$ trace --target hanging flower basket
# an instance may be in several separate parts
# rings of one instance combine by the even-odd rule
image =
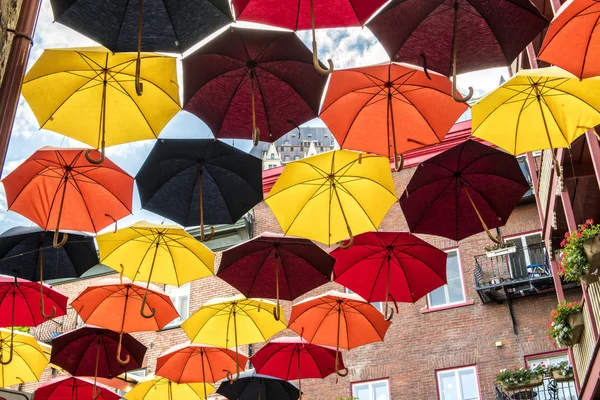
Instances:
[[[516,246],[513,244],[500,243],[502,244],[496,244],[491,246],[485,247],[486,253],[486,258],[491,258],[516,252]]]
[[[572,346],[580,342],[581,338],[584,328],[584,321],[582,312],[577,312],[579,313],[572,314],[568,316],[568,323],[572,330],[570,336],[567,340],[565,344],[569,346]]]
[[[543,377],[549,373],[544,365],[540,364],[534,368],[516,368],[512,370],[508,369],[503,369],[496,377],[496,381],[502,384],[503,388],[507,391],[513,391],[531,389],[543,385]]]
[[[573,375],[564,375],[561,371],[555,370],[556,371],[552,371],[552,375],[553,379],[557,382],[563,382],[575,380]]]
[[[557,364],[552,364],[548,369],[549,372],[551,372],[553,379],[558,382],[563,382],[570,381],[574,380],[574,375],[573,368],[568,361],[563,361]]]
[[[563,301],[551,312],[551,319],[548,325],[547,333],[549,338],[555,342],[555,345],[568,346],[572,346],[579,343],[584,326],[584,321],[581,304],[577,302],[569,302]]]
[[[560,255],[559,272],[567,282],[572,282],[580,280],[588,285],[597,282],[600,277],[600,224],[594,224],[593,220],[589,219],[586,222],[578,227],[577,231],[565,234],[565,239],[561,242],[562,252]]]
[[[535,388],[542,385],[543,383],[543,377],[542,375],[538,375],[526,382],[514,385],[509,385],[503,384],[504,389],[507,391],[513,391],[531,389]]]
[[[583,281],[588,285],[597,282],[600,278],[599,274],[600,266],[600,235],[587,240],[583,244],[583,249],[586,257],[591,267],[587,270],[585,272],[581,279]]]

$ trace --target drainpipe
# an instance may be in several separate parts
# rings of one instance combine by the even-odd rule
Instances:
[[[21,87],[25,72],[31,48],[33,44],[32,38],[34,34],[41,5],[41,0],[23,0],[16,28],[12,31],[13,39],[4,75],[0,89],[0,172],[3,168],[9,143],[10,136],[18,105]]]

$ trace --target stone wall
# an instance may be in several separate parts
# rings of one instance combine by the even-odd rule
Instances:
[[[1,0],[0,3],[0,85],[2,82],[5,68],[14,35],[10,32],[7,32],[7,29],[14,29],[16,25],[21,4],[22,4],[22,0]]]

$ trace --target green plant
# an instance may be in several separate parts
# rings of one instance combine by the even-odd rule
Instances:
[[[516,247],[514,243],[508,243],[503,242],[499,243],[495,243],[492,245],[490,245],[483,248],[488,252],[490,252],[496,250],[512,247]]]
[[[588,219],[585,224],[579,225],[577,231],[565,234],[565,239],[560,243],[563,250],[560,255],[559,274],[563,276],[565,280],[570,282],[574,281],[578,281],[591,266],[585,254],[583,247],[583,243],[590,239],[600,235],[600,224],[594,224],[593,219]]]
[[[555,371],[559,371],[561,375],[565,376],[566,377],[574,377],[573,368],[568,361],[564,361],[557,364],[553,364],[547,369],[551,372]]]
[[[26,327],[16,326],[14,328],[15,331],[18,331],[26,333],[30,333],[30,327]],[[11,328],[6,328],[9,329]]]
[[[359,400],[358,398],[354,397],[345,397],[341,396],[343,397],[339,397],[334,400]]]
[[[581,312],[581,304],[577,302],[568,302],[564,301],[559,303],[556,309],[552,310],[547,332],[548,337],[555,342],[555,345],[562,345],[567,346],[573,330],[568,321],[570,315],[571,315]]]
[[[513,370],[505,369],[501,370],[499,374],[496,377],[496,381],[502,384],[507,387],[510,387],[526,383],[539,377],[547,374],[546,368],[542,365],[538,365],[535,369],[525,368],[514,368]]]

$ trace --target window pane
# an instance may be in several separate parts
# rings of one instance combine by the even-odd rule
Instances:
[[[463,370],[459,371],[459,375],[460,379],[462,395],[462,400],[478,400],[479,398],[477,384],[477,380],[474,369],[470,368]]]
[[[448,371],[439,374],[439,384],[441,392],[441,400],[461,400],[458,396],[458,389],[456,380],[456,376],[454,371]]]
[[[440,287],[433,291],[429,294],[429,303],[430,307],[434,307],[443,305],[447,303],[446,298],[446,288],[444,287]]]
[[[389,393],[388,386],[387,382],[381,382],[373,384],[373,386],[375,399],[373,400],[389,400],[389,396],[388,395]]]
[[[353,397],[355,397],[359,399],[360,400],[371,400],[370,395],[369,386],[365,384],[366,385],[357,385],[353,386]]]
[[[449,297],[449,301],[452,303],[464,301],[464,296],[458,256],[458,252],[449,252],[447,259],[447,277]]]

